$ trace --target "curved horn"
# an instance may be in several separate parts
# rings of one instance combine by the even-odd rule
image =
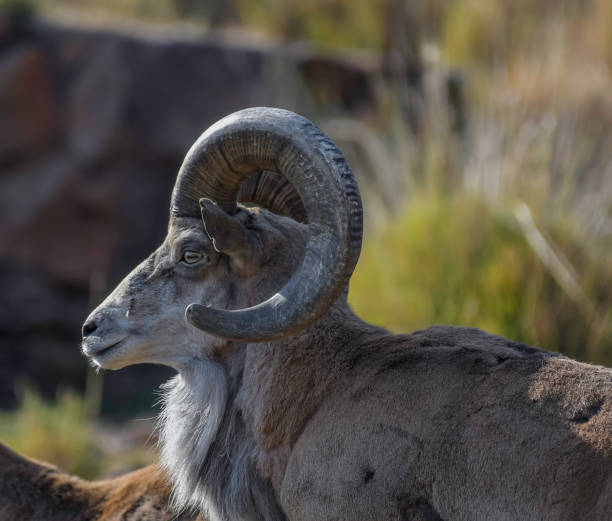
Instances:
[[[362,233],[362,209],[359,191],[351,170],[342,154],[330,139],[308,120],[290,111],[270,108],[253,108],[237,112],[221,120],[209,128],[190,149],[179,172],[173,192],[171,210],[174,215],[200,216],[198,199],[205,197],[212,199],[227,213],[235,213],[237,197],[242,181],[254,172],[268,170],[282,174],[300,194],[307,216],[309,235],[302,264],[283,288],[268,300],[253,307],[237,310],[220,310],[192,303],[185,312],[191,324],[205,331],[229,339],[249,341],[261,341],[286,336],[306,326],[323,313],[346,287],[360,254]]]
[[[290,217],[299,222],[306,223],[307,217],[305,209],[299,195],[290,182],[286,180],[283,176],[275,172],[265,171],[260,171],[246,179],[241,185],[237,199],[239,202],[254,203],[279,215]]]

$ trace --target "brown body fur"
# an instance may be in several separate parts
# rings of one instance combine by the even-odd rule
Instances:
[[[610,520],[612,515],[612,370],[583,364],[473,329],[439,326],[402,336],[376,332],[347,312],[341,322],[337,312],[327,316],[326,338],[313,346],[312,330],[309,341],[267,345],[265,349],[252,349],[247,356],[243,410],[248,416],[259,445],[258,469],[273,485],[288,519],[310,520],[335,519],[460,520]]]
[[[22,457],[0,443],[0,521],[196,521],[196,515],[175,516],[169,508],[168,503],[170,488],[158,466],[152,465],[117,478],[101,481],[89,482],[62,472],[53,466]]]

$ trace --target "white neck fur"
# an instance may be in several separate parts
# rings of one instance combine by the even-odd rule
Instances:
[[[227,401],[228,387],[225,371],[220,365],[211,361],[194,359],[191,363],[183,367],[180,373],[162,386],[164,392],[162,400],[163,408],[158,420],[159,440],[162,464],[173,486],[172,503],[180,511],[192,508],[204,513],[213,510],[207,500],[209,494],[203,488],[200,477],[210,446],[214,441],[223,417]]]

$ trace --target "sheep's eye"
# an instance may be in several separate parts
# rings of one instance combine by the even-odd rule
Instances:
[[[203,255],[199,252],[193,251],[189,251],[189,250],[184,252],[181,262],[183,262],[187,264],[194,264],[201,260]]]

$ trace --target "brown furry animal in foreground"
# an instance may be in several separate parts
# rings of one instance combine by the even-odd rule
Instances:
[[[203,521],[194,515],[186,514],[176,516],[169,508],[170,487],[157,465],[152,465],[117,478],[91,482],[80,479],[62,472],[52,465],[37,462],[22,456],[0,443],[0,521]]]

